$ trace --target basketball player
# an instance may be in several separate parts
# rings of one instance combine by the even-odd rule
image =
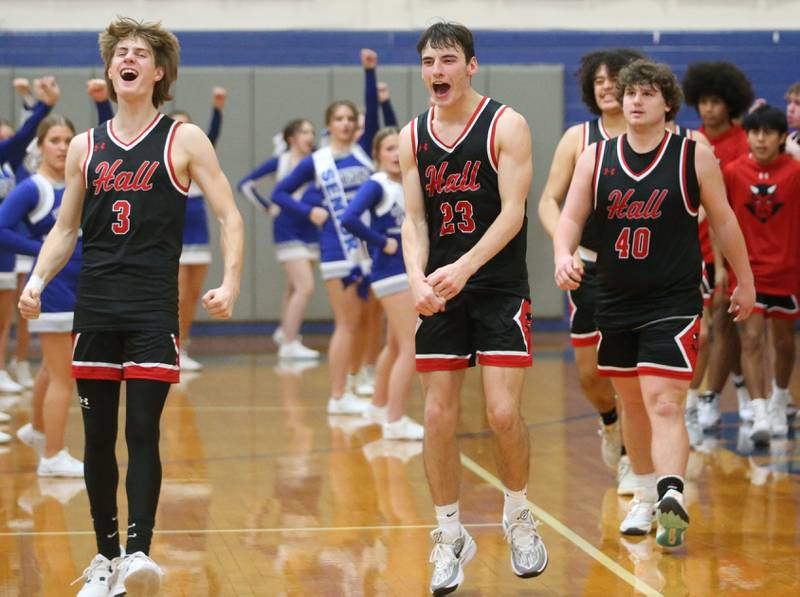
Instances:
[[[183,247],[180,260],[179,277],[179,303],[181,348],[180,352],[181,368],[185,371],[201,371],[203,365],[188,356],[189,334],[195,315],[198,302],[211,258],[211,254],[206,210],[202,194],[193,182],[190,187],[185,216],[184,227]],[[106,83],[104,79],[92,79],[87,82],[87,92],[96,104],[99,125],[114,117]],[[207,135],[212,144],[215,145],[221,131],[222,113],[227,97],[227,91],[221,87],[213,87],[212,92],[212,113]],[[192,122],[188,112],[176,110],[168,114],[172,119],[184,123]]]
[[[564,290],[575,290],[581,283],[584,268],[573,256],[588,216],[594,217],[598,235],[598,278],[597,321],[601,336],[598,348],[598,370],[610,378],[623,403],[623,431],[627,450],[640,483],[620,529],[623,534],[648,534],[658,511],[657,543],[668,548],[682,544],[689,520],[682,496],[689,446],[683,415],[683,403],[693,371],[702,300],[700,289],[701,268],[697,216],[701,204],[705,209],[720,246],[741,282],[730,300],[738,321],[746,318],[752,310],[755,294],[743,238],[727,201],[719,168],[709,148],[665,130],[667,120],[674,117],[682,96],[676,79],[667,66],[637,59],[619,73],[618,94],[629,127],[623,136],[591,146],[579,159],[554,240],[557,285]]]
[[[690,64],[682,82],[686,103],[696,109],[703,123],[700,130],[708,139],[722,168],[748,151],[747,134],[734,120],[744,115],[754,100],[752,86],[744,73],[730,62],[697,62]],[[710,253],[706,250],[704,256],[708,275],[713,275],[717,278],[709,280],[710,285],[722,289],[711,297],[713,341],[709,358],[708,391],[701,395],[697,404],[697,419],[701,427],[707,429],[716,427],[720,420],[720,395],[731,369],[738,400],[740,417],[744,420],[752,420],[753,413],[750,407],[750,397],[746,389],[741,371],[739,337],[728,314],[727,271],[723,266],[710,268]],[[690,395],[688,407],[691,412],[694,395]]]
[[[615,137],[624,132],[626,125],[621,106],[616,97],[617,75],[620,69],[635,59],[644,57],[640,52],[628,49],[594,51],[583,56],[578,76],[584,104],[598,118],[570,127],[564,134],[556,149],[549,175],[539,202],[538,213],[543,226],[551,237],[555,234],[561,205],[565,198],[577,159],[588,145]],[[594,319],[595,305],[595,268],[596,254],[595,239],[590,221],[584,231],[577,257],[584,263],[584,282],[576,291],[568,293],[570,309],[570,334],[581,386],[586,396],[600,415],[601,454],[604,463],[610,468],[618,470],[618,494],[623,495],[632,494],[635,490],[629,459],[623,457],[622,440],[614,392],[610,382],[597,374],[597,345],[599,336]]]
[[[85,583],[79,595],[156,594],[161,583],[162,570],[148,557],[160,488],[159,421],[169,388],[179,378],[177,277],[186,198],[191,179],[197,181],[220,222],[225,271],[221,287],[208,291],[202,301],[212,317],[229,318],[238,295],[243,245],[242,221],[212,146],[204,132],[194,125],[178,123],[158,112],[157,107],[170,98],[170,86],[177,77],[179,50],[177,39],[158,24],[118,18],[99,37],[110,97],[119,104],[117,114],[108,123],[73,138],[67,155],[66,184],[58,217],[42,248],[37,263],[19,302],[22,315],[32,320],[40,316],[42,291],[67,261],[82,230],[83,254],[74,320],[73,376],[77,378],[85,432],[85,477],[99,552],[84,572]],[[129,507],[126,555],[120,554],[116,500],[118,473],[115,452],[120,383],[126,380],[126,436],[129,458],[126,486]]]
[[[409,281],[420,318],[416,334],[417,369],[420,373],[425,401],[424,460],[438,525],[431,535],[435,544],[429,560],[435,565],[429,588],[435,596],[452,592],[464,581],[463,567],[475,556],[476,544],[460,522],[459,505],[460,467],[456,435],[460,393],[467,367],[480,363],[488,420],[493,432],[499,477],[506,488],[502,520],[511,549],[512,572],[523,578],[541,575],[549,559],[526,498],[529,467],[529,438],[519,407],[525,372],[532,362],[530,338],[531,317],[526,262],[526,199],[532,176],[531,137],[525,119],[514,110],[476,92],[470,84],[478,68],[471,31],[460,24],[438,22],[423,32],[417,44],[423,80],[430,95],[431,107],[402,129],[400,140],[400,159],[407,212],[402,228],[402,245]]]
[[[790,132],[787,138],[786,145],[786,153],[790,155],[796,159],[800,160],[800,132],[797,130],[800,129],[800,81],[792,84],[786,92],[785,98],[787,102],[786,115]]]
[[[753,399],[751,404],[754,415],[750,437],[756,446],[769,444],[770,435],[783,436],[788,434],[787,409],[790,397],[788,388],[795,356],[794,324],[800,313],[797,296],[798,271],[800,251],[800,163],[784,152],[788,129],[786,116],[776,108],[764,104],[746,116],[743,124],[748,136],[750,153],[739,157],[723,170],[729,199],[744,234],[756,289],[756,305],[752,316],[738,325],[742,346],[742,365],[748,390]],[[766,319],[770,324],[774,349],[774,377],[771,395],[767,403],[768,379],[765,374]],[[735,282],[730,275],[731,286],[735,288]]]

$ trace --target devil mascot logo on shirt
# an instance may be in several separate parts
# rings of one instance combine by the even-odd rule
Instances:
[[[776,201],[775,194],[777,188],[777,184],[759,184],[750,186],[751,194],[751,200],[744,206],[762,223],[766,223],[771,217],[775,215],[783,204],[783,202]]]

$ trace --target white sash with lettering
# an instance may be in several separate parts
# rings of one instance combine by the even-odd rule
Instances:
[[[346,260],[356,267],[364,269],[365,262],[369,263],[369,257],[363,246],[362,242],[348,231],[341,224],[341,219],[347,206],[347,197],[330,147],[323,147],[312,154],[317,180],[333,218],[334,227],[341,247]],[[373,168],[371,161],[359,145],[353,144],[352,153],[357,160],[369,168]]]

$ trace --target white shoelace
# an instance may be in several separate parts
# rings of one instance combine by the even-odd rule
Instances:
[[[449,569],[457,560],[454,553],[452,544],[436,543],[430,555],[429,560],[430,563],[434,563],[436,572],[437,571]]]
[[[537,539],[540,540],[538,529],[540,521],[535,520],[531,521],[516,521],[510,524],[505,532],[506,540],[515,547],[523,551],[530,551],[534,549],[536,544]]]
[[[109,565],[104,562],[96,558],[85,569],[81,575],[70,583],[70,587],[71,586],[81,581],[89,581],[94,574],[98,569]]]

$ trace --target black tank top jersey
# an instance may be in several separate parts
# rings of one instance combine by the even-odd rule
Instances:
[[[485,96],[457,140],[449,146],[438,138],[433,128],[434,107],[416,117],[411,128],[412,142],[423,192],[429,236],[429,256],[426,269],[426,274],[455,261],[475,246],[498,216],[501,208],[494,143],[497,121],[506,106]],[[524,216],[521,229],[497,254],[480,268],[466,283],[464,291],[504,293],[529,298],[530,294],[526,262],[527,216]]]
[[[583,123],[583,137],[582,152],[591,145],[611,138],[609,134],[602,125],[602,121],[600,117]],[[597,252],[599,243],[599,233],[595,221],[594,215],[591,213],[585,224],[580,241],[581,246],[592,251]]]
[[[601,329],[627,328],[670,316],[689,316],[699,314],[702,308],[701,283],[701,257],[698,233],[699,186],[694,165],[695,142],[666,131],[662,144],[648,154],[636,154],[628,144],[627,134],[598,144],[594,175],[594,213],[599,231],[597,321]]]
[[[82,215],[83,260],[78,287],[74,321],[74,331],[145,330],[178,331],[178,270],[181,251],[186,197],[188,192],[175,177],[170,153],[175,131],[180,124],[163,114],[159,114],[135,140],[126,144],[114,135],[111,120],[89,131],[89,150],[84,166],[86,189]]]

